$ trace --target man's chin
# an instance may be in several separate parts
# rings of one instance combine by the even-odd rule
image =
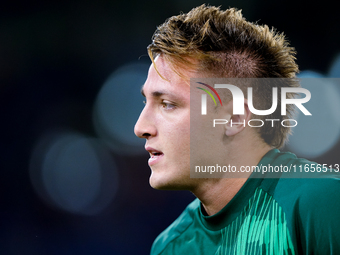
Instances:
[[[184,186],[186,185],[181,184],[177,181],[173,180],[167,180],[163,178],[155,178],[155,176],[151,175],[149,181],[150,186],[155,189],[160,190],[188,190],[188,187]]]

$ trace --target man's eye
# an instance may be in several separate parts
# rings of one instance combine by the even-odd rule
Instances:
[[[166,110],[171,110],[175,108],[176,106],[172,103],[166,101],[162,101],[162,107]]]

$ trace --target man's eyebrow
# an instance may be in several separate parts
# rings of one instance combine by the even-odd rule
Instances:
[[[178,96],[173,95],[170,93],[169,93],[162,91],[154,91],[150,93],[152,94],[151,95],[156,98],[159,97],[161,97],[163,95],[168,95],[176,97]],[[141,93],[143,97],[146,97],[142,86],[141,91]]]
[[[153,97],[159,97],[163,95],[169,95],[169,93],[167,93],[160,91],[154,91],[151,93]]]

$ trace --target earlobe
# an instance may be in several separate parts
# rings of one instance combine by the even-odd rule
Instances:
[[[229,115],[229,119],[227,124],[225,126],[225,134],[228,136],[233,136],[239,133],[243,130],[244,130],[247,124],[251,117],[251,113],[248,107],[248,104],[247,99],[244,99],[244,115]],[[231,104],[232,106],[232,102],[230,102]]]

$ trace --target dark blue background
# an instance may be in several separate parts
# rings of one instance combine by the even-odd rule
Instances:
[[[90,136],[96,136],[92,121],[92,106],[100,88],[109,75],[119,67],[132,61],[147,61],[146,48],[157,25],[161,24],[167,17],[188,11],[193,7],[200,5],[204,1],[150,1],[15,1],[1,4],[0,13],[0,109],[1,113],[0,174],[0,254],[148,254],[153,240],[161,230],[171,223],[194,197],[187,192],[156,191],[149,187],[148,180],[150,171],[146,163],[147,155],[133,156],[112,154],[118,165],[120,180],[118,193],[110,205],[98,215],[83,216],[66,212],[46,204],[37,196],[30,181],[28,167],[32,148],[41,133],[52,127],[66,127]],[[214,5],[221,5],[223,10],[231,6],[241,9],[248,20],[268,24],[284,32],[298,52],[297,58],[301,70],[315,70],[326,74],[340,48],[340,17],[334,1],[310,2],[289,0],[281,2],[260,0],[254,1],[209,1]],[[65,101],[77,101],[82,107],[54,113],[46,119],[46,110]],[[335,163],[339,149],[337,145],[326,159]]]

